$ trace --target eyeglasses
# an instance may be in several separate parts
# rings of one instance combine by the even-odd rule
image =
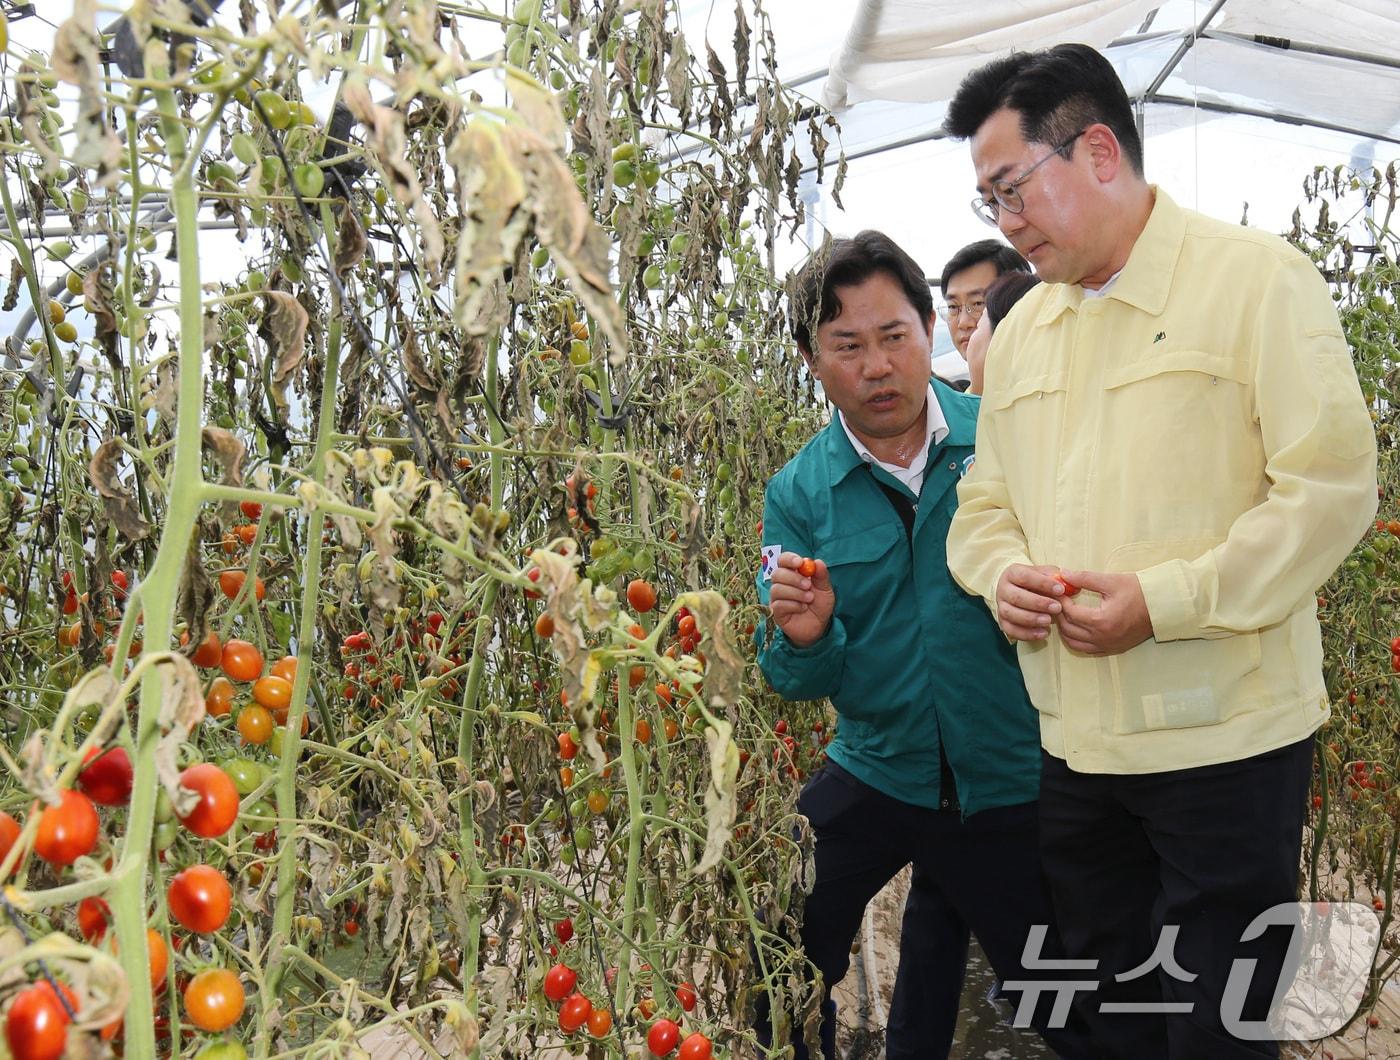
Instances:
[[[1087,131],[1087,126],[1053,147],[1051,152],[1034,164],[1013,181],[1000,180],[992,182],[991,188],[992,200],[976,197],[971,204],[974,213],[988,225],[997,226],[1000,210],[1004,209],[1014,214],[1020,214],[1024,208],[1024,202],[1018,189],[1031,177],[1040,166],[1062,152]]]
[[[974,324],[980,319],[986,307],[986,302],[982,299],[974,299],[964,303],[951,302],[943,303],[940,307],[941,314],[949,324],[964,313]]]

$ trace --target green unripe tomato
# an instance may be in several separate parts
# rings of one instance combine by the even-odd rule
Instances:
[[[643,162],[640,168],[640,175],[645,186],[649,188],[654,188],[659,181],[661,176],[661,168],[658,162],[652,160],[648,160]]]
[[[74,189],[69,196],[69,206],[72,211],[77,212],[81,212],[85,210],[89,200],[88,194],[81,189]]]
[[[154,819],[158,824],[174,820],[173,805],[165,789],[162,787],[158,789],[154,815]]]
[[[179,833],[179,828],[172,820],[156,824],[154,831],[154,843],[157,850],[163,851],[169,849],[173,844]]]
[[[292,109],[285,100],[277,93],[270,89],[265,89],[256,93],[253,98],[255,103],[260,107],[268,122],[275,130],[284,130],[290,127],[293,121]]]
[[[223,1041],[207,1045],[196,1055],[195,1060],[247,1060],[248,1055],[243,1045],[237,1042],[229,1041]]]
[[[262,781],[263,773],[259,764],[251,759],[244,757],[237,757],[220,762],[220,767],[230,776],[240,796],[246,796],[252,793]]]
[[[249,831],[259,834],[273,830],[276,826],[276,809],[267,799],[261,799],[250,807],[242,812],[240,816],[245,827]]]
[[[240,132],[233,137],[231,146],[234,156],[245,165],[252,165],[257,161],[259,154],[256,143],[250,135]]]
[[[570,362],[577,367],[589,364],[592,359],[591,351],[586,341],[575,339],[570,341],[569,356]]]
[[[671,252],[676,255],[684,255],[691,241],[691,237],[686,233],[678,233],[671,237],[669,244]]]
[[[636,142],[622,142],[613,148],[611,153],[613,162],[629,161],[634,160],[637,154],[637,147]]]
[[[620,187],[629,187],[635,182],[637,174],[636,169],[631,161],[624,159],[614,164],[612,172],[613,183]]]
[[[387,190],[381,185],[374,188],[374,200],[376,204],[382,207],[387,203],[388,195]]]
[[[50,258],[60,261],[64,260],[71,255],[73,248],[71,243],[65,240],[61,240],[47,246],[46,249]]]
[[[653,289],[661,285],[662,279],[662,270],[657,264],[653,263],[644,270],[643,277],[643,284],[649,289]]]
[[[259,270],[251,270],[248,275],[247,280],[247,289],[251,291],[261,290],[266,286],[267,280],[263,272]]]
[[[537,270],[542,269],[548,264],[550,259],[549,250],[545,247],[541,246],[536,248],[531,257],[531,266]]]
[[[295,168],[294,175],[295,186],[300,194],[305,197],[315,197],[320,195],[325,183],[325,173],[318,164],[308,162],[299,165]]]
[[[65,278],[65,286],[69,293],[77,296],[83,293],[84,274],[76,271],[70,271]]]
[[[549,79],[549,83],[552,89],[559,91],[563,89],[567,83],[567,78],[563,71],[558,69],[555,69],[550,72]]]
[[[299,282],[304,278],[300,264],[291,258],[282,260],[281,267],[284,275],[292,282]]]
[[[263,157],[261,182],[264,190],[270,192],[276,189],[282,182],[285,172],[285,168],[280,158],[274,154]]]

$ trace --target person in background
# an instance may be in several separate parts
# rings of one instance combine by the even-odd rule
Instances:
[[[790,311],[796,346],[836,411],[828,424],[766,486],[759,593],[770,614],[759,634],[758,663],[772,687],[787,700],[830,699],[840,718],[827,763],[804,786],[797,805],[815,832],[815,883],[804,905],[800,942],[825,984],[820,1035],[824,1056],[835,1056],[835,1006],[829,994],[849,968],[851,947],[869,900],[905,866],[913,864],[885,1045],[889,1060],[946,1058],[957,1019],[971,929],[1001,979],[1025,982],[1046,976],[1021,965],[1031,927],[1052,924],[1037,856],[1038,749],[1035,716],[1020,680],[1013,649],[979,600],[955,586],[943,550],[957,483],[970,465],[979,399],[955,391],[929,376],[934,317],[931,290],[917,264],[886,235],[867,230],[810,260],[798,275]],[[1049,1003],[1038,1006],[1034,1024],[1063,1055],[1088,1057],[1070,1030],[1048,1031]],[[761,1041],[771,1036],[765,997],[757,1018]],[[809,1056],[800,1029],[793,1044],[798,1060]]]
[[[940,310],[957,351],[965,357],[967,343],[981,316],[986,302],[986,291],[995,279],[1010,272],[1030,273],[1030,266],[1014,248],[997,239],[985,239],[962,247],[947,263],[940,278],[942,301]]]
[[[1375,432],[1327,283],[1309,257],[1275,236],[1185,210],[1144,177],[1142,144],[1129,99],[1110,61],[1083,44],[996,59],[967,76],[950,105],[946,130],[971,142],[979,213],[1026,256],[1044,281],[998,329],[995,354],[986,361],[975,465],[963,481],[948,541],[948,564],[959,584],[983,598],[1017,649],[1028,689],[1041,717],[1041,855],[1069,956],[1093,968],[1073,1004],[1092,1029],[1095,1057],[1126,1060],[1239,1060],[1280,1055],[1266,1020],[1287,963],[1288,930],[1248,931],[1260,915],[1295,915],[1301,843],[1316,731],[1329,716],[1315,594],[1369,526],[1377,505]]]
[[[976,395],[982,394],[985,359],[995,329],[1026,293],[1042,281],[1029,272],[1013,271],[999,276],[986,290],[984,311],[967,343],[964,353],[969,369],[969,385],[966,392]]]

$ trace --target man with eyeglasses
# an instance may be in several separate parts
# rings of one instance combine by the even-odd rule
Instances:
[[[979,193],[973,207],[1027,258],[1044,281],[996,331],[987,363],[975,466],[962,483],[948,542],[948,565],[961,586],[983,597],[1017,650],[1042,731],[1041,851],[1059,923],[1070,957],[1092,962],[1097,989],[1076,994],[1075,1007],[1092,1028],[1095,1056],[1136,1060],[1279,1056],[1265,1018],[1285,967],[1287,934],[1274,929],[1242,942],[1256,916],[1295,900],[1315,732],[1328,716],[1315,594],[1370,524],[1377,503],[1375,434],[1327,286],[1314,264],[1281,239],[1184,210],[1143,177],[1142,147],[1129,100],[1110,63],[1090,47],[1069,44],[994,61],[966,77],[950,107],[946,130],[970,142]]]
[[[943,298],[940,311],[958,353],[966,359],[967,342],[975,329],[984,310],[986,289],[1000,276],[1011,271],[1031,272],[1030,266],[1014,248],[997,239],[984,239],[964,246],[947,262],[940,279],[940,290]]]

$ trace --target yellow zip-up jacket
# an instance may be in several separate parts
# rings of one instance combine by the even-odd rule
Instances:
[[[1017,648],[1028,691],[1040,714],[1042,747],[1081,773],[1145,773],[1237,760],[1294,742],[1315,731],[1328,715],[1315,593],[1368,528],[1377,506],[1375,432],[1327,286],[1310,260],[1277,237],[1184,210],[1158,189],[1153,210],[1120,275],[1102,296],[1086,298],[1080,285],[1044,284],[1028,293],[998,328],[988,354],[974,468],[960,483],[947,560],[958,583],[994,608],[998,578],[1013,563],[1138,574],[1152,623],[1154,637],[1122,654],[1095,658],[1068,650],[1057,633]]]

